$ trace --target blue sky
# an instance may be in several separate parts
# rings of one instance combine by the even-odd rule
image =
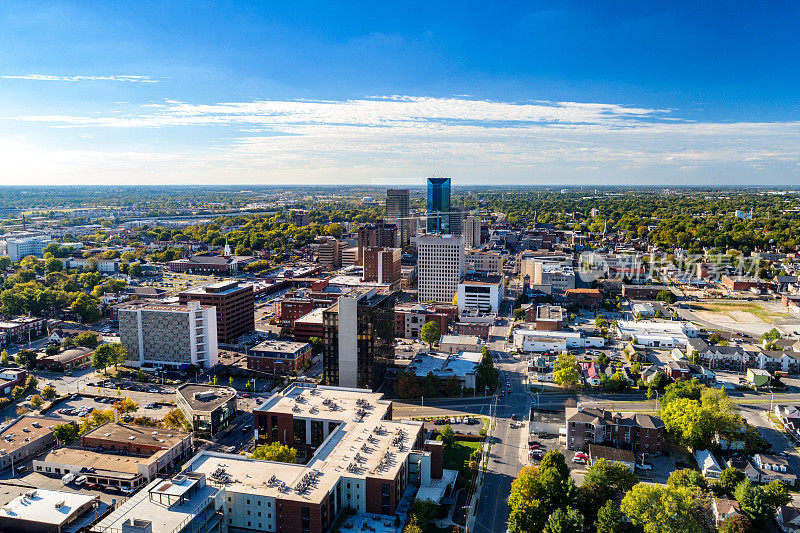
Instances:
[[[176,183],[417,183],[430,174],[450,175],[455,183],[732,185],[739,184],[796,185],[800,176],[800,142],[798,4],[790,2],[332,2],[213,2],[189,1],[17,2],[0,2],[0,159],[7,184]]]

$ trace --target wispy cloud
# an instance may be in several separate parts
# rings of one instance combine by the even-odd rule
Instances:
[[[128,75],[92,76],[83,75],[73,76],[64,76],[37,74],[29,74],[27,75],[3,75],[2,78],[7,79],[36,80],[34,81],[55,81],[78,82],[115,81],[123,82],[146,83],[157,83],[158,80],[152,79],[148,76]]]

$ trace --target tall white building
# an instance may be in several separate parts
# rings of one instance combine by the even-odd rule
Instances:
[[[463,229],[463,233],[465,237],[465,244],[466,248],[479,248],[481,245],[481,216],[470,215],[464,220]]]
[[[448,234],[425,234],[417,237],[416,241],[418,253],[418,301],[423,302],[429,301],[442,302],[451,302],[457,292],[459,283],[464,273],[465,268],[464,253],[464,236]]]
[[[460,313],[469,309],[487,313],[499,313],[504,293],[504,277],[496,275],[471,275],[464,279],[458,286],[458,294],[457,305]]]
[[[120,341],[127,349],[129,356],[128,364],[135,367],[146,366],[176,368],[186,367],[191,364],[203,368],[211,368],[217,364],[218,356],[216,307],[189,301],[185,306],[151,305],[123,308],[118,311]]]
[[[44,248],[53,241],[49,236],[41,235],[22,238],[15,238],[7,239],[6,244],[6,251],[11,260],[15,262],[20,260],[27,256],[32,255],[38,257],[42,257]]]

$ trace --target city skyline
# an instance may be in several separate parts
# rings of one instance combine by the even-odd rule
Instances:
[[[238,2],[230,6],[111,2],[86,7],[73,2],[14,2],[0,6],[0,44],[8,53],[0,74],[0,151],[4,164],[4,185],[123,184],[337,184],[405,185],[429,175],[452,176],[460,185],[792,185],[800,172],[800,114],[794,96],[798,44],[789,21],[796,18],[798,6],[777,4],[759,9],[735,2],[712,8],[680,2],[658,5],[572,3],[490,6],[481,3],[428,5],[332,7],[321,2],[305,6]]]

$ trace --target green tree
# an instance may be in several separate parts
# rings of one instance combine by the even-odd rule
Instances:
[[[101,317],[101,312],[98,301],[85,293],[80,293],[72,304],[71,309],[85,322],[93,322],[97,320]]]
[[[25,385],[25,389],[28,390],[33,389],[37,386],[38,382],[38,378],[33,374],[29,374],[26,380]]]
[[[311,345],[312,353],[315,355],[322,353],[324,346],[322,339],[318,337],[309,337],[309,344]]]
[[[101,279],[101,275],[96,272],[86,272],[78,275],[78,281],[83,287],[87,289],[91,289],[98,285]]]
[[[708,490],[708,483],[705,477],[698,471],[690,469],[680,469],[672,472],[669,477],[667,483],[668,487],[676,488],[680,487],[697,488],[703,491]]]
[[[67,445],[77,440],[79,433],[79,428],[73,421],[68,423],[60,424],[53,426],[53,433],[59,445]]]
[[[509,529],[510,533],[524,533],[543,530],[550,515],[557,509],[564,509],[578,506],[578,490],[569,474],[569,470],[562,454],[555,450],[547,453],[538,467],[524,467],[518,477],[512,484],[511,493],[508,501],[510,506]]]
[[[128,270],[128,274],[132,277],[140,277],[142,273],[142,268],[141,263],[137,262],[136,262],[129,264]]]
[[[95,369],[103,371],[112,363],[112,358],[114,351],[112,344],[102,344],[96,348],[92,356],[92,365]]]
[[[120,415],[125,415],[129,413],[135,412],[139,409],[138,403],[134,401],[129,397],[126,397],[121,400],[115,402],[115,407],[117,411]]]
[[[781,335],[780,331],[776,328],[772,328],[770,331],[764,332],[761,336],[761,341],[774,341],[780,339]]]
[[[694,490],[685,487],[675,488],[644,484],[637,484],[626,494],[621,504],[621,510],[631,521],[634,525],[643,528],[644,533],[698,533],[704,530],[698,520],[697,505]]]
[[[26,390],[26,389],[21,386],[17,385],[12,390],[11,394],[13,399],[18,399],[24,395]]]
[[[41,391],[41,395],[44,399],[49,401],[53,399],[57,396],[57,392],[55,388],[53,386],[49,385],[47,386]]]
[[[578,369],[576,360],[574,356],[569,354],[560,354],[555,362],[553,374],[553,379],[555,383],[565,388],[572,389],[577,387],[582,381],[581,373]]]
[[[256,448],[253,453],[252,458],[255,459],[288,463],[295,463],[297,456],[297,450],[277,442],[274,442],[268,445],[263,445]]]
[[[659,292],[656,296],[656,300],[663,302],[668,305],[672,305],[677,302],[677,298],[675,294],[668,290],[664,290]]]
[[[610,500],[602,506],[598,512],[595,524],[596,529],[596,533],[621,533],[622,529],[621,523],[622,519],[621,513],[617,504]]]
[[[420,337],[422,341],[429,345],[429,349],[433,350],[433,344],[438,343],[441,337],[441,332],[439,327],[437,323],[433,321],[428,321],[430,322],[425,323],[420,332]]]
[[[744,479],[736,488],[733,495],[739,504],[741,511],[751,519],[755,523],[765,523],[769,520],[771,513],[771,507],[768,495],[762,487],[752,484],[749,479]]]
[[[33,408],[37,410],[41,408],[44,403],[44,401],[41,396],[37,394],[38,395],[33,395],[30,401]]]
[[[600,329],[607,326],[607,321],[603,314],[598,314],[595,318],[595,326]]]
[[[584,518],[582,514],[574,508],[569,507],[565,509],[561,508],[556,509],[548,518],[543,533],[579,533],[583,531],[583,526]]]
[[[738,514],[727,518],[719,525],[719,533],[755,533],[752,522],[746,515]]]
[[[442,441],[447,448],[452,447],[455,442],[456,438],[455,433],[449,423],[443,429],[441,433]]]
[[[36,366],[36,353],[32,350],[24,349],[19,351],[16,355],[15,359],[17,364],[18,365],[29,370],[34,370]]]
[[[178,430],[191,431],[192,427],[181,410],[177,408],[173,408],[163,417],[162,424],[166,429]]]
[[[499,375],[499,371],[494,367],[494,363],[490,351],[484,346],[482,350],[482,355],[481,360],[476,369],[476,388],[484,393],[487,389],[492,392],[496,391],[500,384]]]
[[[781,506],[788,504],[792,499],[786,484],[780,480],[774,480],[767,485],[763,489],[767,497],[768,503],[772,509],[776,509]]]
[[[7,350],[3,349],[0,353],[0,365],[4,366],[5,367],[9,365],[9,356]]]
[[[96,334],[92,332],[83,332],[75,336],[73,340],[75,344],[79,346],[88,347],[92,348],[98,346],[99,342]]]
[[[55,272],[59,272],[63,270],[63,263],[61,260],[54,257],[51,257],[45,261],[45,273]]]
[[[591,483],[597,484],[618,492],[625,493],[629,491],[638,481],[636,474],[628,467],[620,463],[608,461],[604,459],[599,459],[592,464],[584,478],[584,484]]]
[[[732,496],[734,491],[739,483],[745,479],[745,474],[741,471],[735,468],[727,468],[722,471],[719,477],[712,487],[715,493],[719,495],[725,495]]]

